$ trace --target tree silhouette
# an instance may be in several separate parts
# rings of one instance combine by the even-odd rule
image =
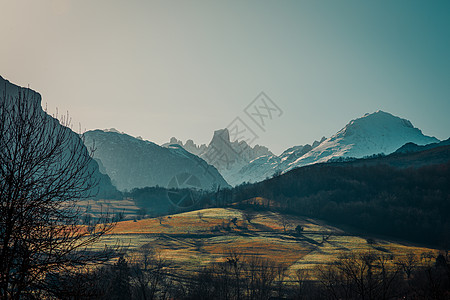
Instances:
[[[39,293],[52,293],[52,278],[57,275],[73,272],[87,264],[107,259],[109,251],[94,252],[89,248],[104,234],[112,228],[113,224],[99,217],[89,232],[81,223],[82,211],[77,204],[78,200],[92,197],[96,191],[97,181],[93,176],[96,167],[81,138],[69,129],[70,121],[68,115],[59,119],[51,117],[41,109],[39,95],[27,89],[19,89],[17,97],[12,97],[7,94],[7,84],[0,98],[0,298],[5,299],[34,298]]]
[[[281,215],[281,219],[280,221],[283,228],[284,233],[286,233],[287,228],[291,226],[291,224],[289,220],[287,219],[285,215]]]

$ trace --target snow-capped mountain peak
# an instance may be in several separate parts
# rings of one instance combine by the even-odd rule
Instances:
[[[253,146],[249,145],[244,141],[237,140],[231,141],[229,130],[225,128],[223,129],[215,130],[212,138],[209,144],[196,145],[192,140],[188,140],[184,143],[174,137],[170,139],[170,143],[163,144],[164,147],[168,147],[172,144],[177,144],[181,146],[190,153],[197,155],[204,160],[218,169],[227,182],[233,185],[240,183],[240,177],[238,173],[241,169],[252,161],[262,156],[273,156],[273,153],[266,147],[258,145]]]
[[[347,125],[332,136],[327,139],[323,139],[319,142],[315,141],[312,145],[296,146],[290,148],[285,151],[279,156],[264,156],[254,160],[240,170],[238,174],[241,182],[255,182],[263,180],[278,172],[285,172],[294,168],[315,163],[326,162],[332,159],[342,157],[355,157],[359,158],[380,153],[390,154],[406,143],[413,142],[419,145],[423,145],[439,141],[436,138],[423,135],[420,129],[414,127],[410,121],[380,110],[373,113],[368,113],[361,117],[350,121]]]
[[[424,145],[429,143],[438,142],[436,138],[423,135],[420,129],[414,127],[410,121],[380,110],[370,114],[366,114],[362,117],[352,120],[343,128],[334,135],[323,142],[313,150],[307,153],[290,164],[287,170],[300,166],[320,162],[325,162],[333,158],[342,157],[356,157],[358,158],[379,153],[390,154],[406,143],[413,142],[419,145]]]

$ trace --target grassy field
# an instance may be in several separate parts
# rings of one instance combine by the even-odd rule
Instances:
[[[248,223],[248,213],[234,208],[212,208],[172,215],[161,218],[153,218],[136,221],[125,221],[119,222],[113,231],[102,240],[102,244],[113,244],[118,241],[130,251],[137,250],[142,247],[151,247],[157,250],[172,266],[177,272],[189,272],[209,263],[223,260],[231,250],[245,255],[257,255],[271,259],[279,263],[284,263],[289,267],[288,274],[293,275],[297,269],[311,269],[318,265],[333,262],[342,253],[361,251],[390,254],[394,257],[398,257],[410,252],[421,254],[436,250],[424,247],[415,246],[410,244],[372,238],[355,235],[319,221],[306,218],[283,215],[271,212],[253,212]],[[300,235],[294,230],[298,224],[305,229]],[[284,232],[283,222],[289,224]]]
[[[112,216],[117,213],[123,213],[128,219],[132,219],[137,217],[139,209],[140,208],[135,205],[135,201],[132,199],[126,199],[122,200],[82,200],[78,202],[78,206],[80,206],[83,213],[85,212],[88,213],[94,217],[101,217],[106,213],[112,215]]]

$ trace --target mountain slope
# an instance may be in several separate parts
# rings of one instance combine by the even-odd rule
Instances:
[[[290,164],[306,154],[321,144],[325,140],[325,136],[319,141],[314,141],[311,146],[309,144],[291,147],[283,152],[280,156],[272,155],[266,155],[258,157],[242,168],[236,173],[236,180],[238,183],[247,182],[256,182],[261,181],[276,174],[283,172]]]
[[[188,152],[178,145],[171,145],[167,147],[162,147],[154,143],[135,138],[126,134],[111,130],[110,131],[94,130],[85,133],[85,144],[89,147],[96,147],[95,158],[99,160],[104,172],[110,176],[113,182],[119,190],[130,190],[134,188],[139,188],[158,185],[164,187],[182,187],[180,180],[191,178],[192,182],[184,182],[184,184],[194,188],[205,189],[209,190],[215,186],[228,187],[227,183],[216,169],[195,155]]]
[[[188,151],[200,157],[213,166],[219,171],[229,184],[234,185],[238,184],[242,182],[239,175],[239,171],[253,160],[263,156],[273,156],[273,153],[266,147],[258,145],[252,146],[248,145],[245,141],[231,140],[229,131],[225,127],[225,129],[216,130],[209,144],[196,145],[192,140],[188,140],[185,144],[181,141],[171,137],[171,142],[180,145]],[[171,145],[170,142],[162,145],[167,147],[167,146]]]
[[[243,181],[252,182],[261,181],[277,172],[284,172],[302,166],[322,162],[341,157],[354,157],[359,158],[380,153],[390,154],[406,143],[411,142],[421,145],[438,142],[436,138],[423,135],[421,131],[413,126],[410,121],[392,115],[381,110],[371,114],[367,114],[360,118],[350,121],[346,126],[331,137],[321,141],[315,148],[296,147],[290,148],[278,157],[268,156],[258,158],[242,168],[239,173]]]
[[[25,93],[27,96],[27,101],[30,101],[39,108],[38,113],[42,114],[57,126],[61,126],[65,130],[69,131],[70,139],[69,143],[76,144],[80,143],[80,136],[67,127],[63,127],[58,120],[47,114],[41,107],[41,95],[38,93],[28,88],[20,87],[9,82],[8,80],[4,79],[0,75],[0,101],[13,101],[17,98],[19,93]],[[97,189],[91,193],[96,194],[95,198],[111,199],[120,198],[121,196],[117,190],[111,183],[110,178],[99,171],[99,167],[97,163],[94,159],[90,159],[88,168],[92,171],[92,175],[98,183]],[[85,146],[80,151],[84,151],[83,156],[89,154]],[[70,156],[69,152],[64,154],[65,155]]]
[[[399,237],[407,240],[444,245],[450,238],[450,222],[448,218],[450,211],[450,146],[446,145],[414,153],[394,153],[389,155],[366,159],[358,159],[345,162],[320,163],[297,168],[274,178],[253,184],[235,188],[233,198],[243,200],[253,197],[268,198],[275,201],[272,207],[280,207],[293,214],[297,213],[359,228],[368,232]]]
[[[413,126],[410,121],[392,115],[381,110],[376,112],[351,121],[346,126],[333,136],[325,141],[319,146],[310,152],[290,164],[287,170],[300,166],[320,162],[324,162],[337,157],[354,157],[358,158],[374,154],[382,153],[389,154],[395,151],[407,142],[413,142],[420,145],[424,145],[435,142],[440,142],[436,138],[423,135],[421,131]]]
[[[418,152],[443,146],[447,146],[450,145],[450,137],[449,139],[442,141],[438,143],[434,143],[423,145],[418,145],[414,143],[411,142],[407,143],[400,148],[395,151],[395,153],[407,153]]]

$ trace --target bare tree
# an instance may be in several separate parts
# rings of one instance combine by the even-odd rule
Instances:
[[[419,265],[419,261],[415,253],[411,252],[408,252],[408,253],[399,259],[398,260],[397,264],[400,265],[407,277],[407,279],[410,279],[413,272],[418,266]]]
[[[283,227],[284,233],[286,233],[287,228],[291,226],[291,225],[290,221],[285,217],[287,216],[282,215],[281,218],[281,224]]]
[[[279,299],[283,299],[284,295],[283,295],[285,283],[284,281],[287,274],[288,269],[288,265],[284,263],[278,263],[276,266],[276,285],[277,295]]]
[[[159,222],[160,225],[162,225],[162,223],[164,220],[164,216],[158,216],[157,218]]]
[[[285,294],[284,278],[286,274],[286,266],[282,264],[278,264],[268,259],[263,258],[258,255],[244,256],[234,250],[230,250],[224,261],[213,263],[200,270],[197,277],[190,281],[187,292],[187,299],[247,299],[251,300],[262,299],[272,299],[276,291],[279,294]]]
[[[168,264],[162,257],[160,253],[149,247],[142,247],[139,252],[134,254],[130,259],[131,265],[131,279],[133,290],[133,299],[154,299],[156,298],[161,299],[164,286],[166,268]]]
[[[298,299],[304,299],[310,291],[308,291],[308,283],[310,279],[310,275],[307,269],[297,269],[295,273],[295,281],[296,285],[295,292],[295,298]]]
[[[271,294],[272,286],[276,278],[277,274],[277,267],[276,263],[268,259],[265,259],[255,255],[250,257],[246,259],[247,271],[248,284],[247,285],[247,294],[249,299],[269,299]]]
[[[82,211],[77,204],[80,199],[90,198],[96,191],[97,181],[93,176],[96,167],[81,138],[69,129],[70,121],[68,115],[59,120],[48,115],[42,110],[38,93],[25,89],[19,89],[17,98],[7,95],[7,90],[11,91],[11,85],[5,83],[4,93],[0,97],[0,299],[16,299],[33,296],[38,291],[45,291],[51,293],[50,275],[74,271],[87,264],[103,260],[108,256],[106,252],[93,252],[88,249],[103,235],[111,229],[113,224],[99,219],[90,233],[81,224]]]
[[[243,272],[245,271],[245,267],[243,263],[242,262],[243,259],[241,253],[238,252],[234,249],[230,249],[229,252],[228,256],[226,259],[226,265],[230,268],[230,272],[232,279],[233,277],[232,284],[235,288],[234,294],[235,292],[236,299],[240,299],[241,298],[243,282]]]
[[[399,274],[400,268],[390,262],[393,258],[392,255],[378,254],[370,252],[365,252],[361,253],[354,253],[341,255],[336,263],[328,266],[316,266],[318,280],[323,286],[329,298],[338,299],[392,299],[397,294],[399,287],[398,283],[400,278]]]

